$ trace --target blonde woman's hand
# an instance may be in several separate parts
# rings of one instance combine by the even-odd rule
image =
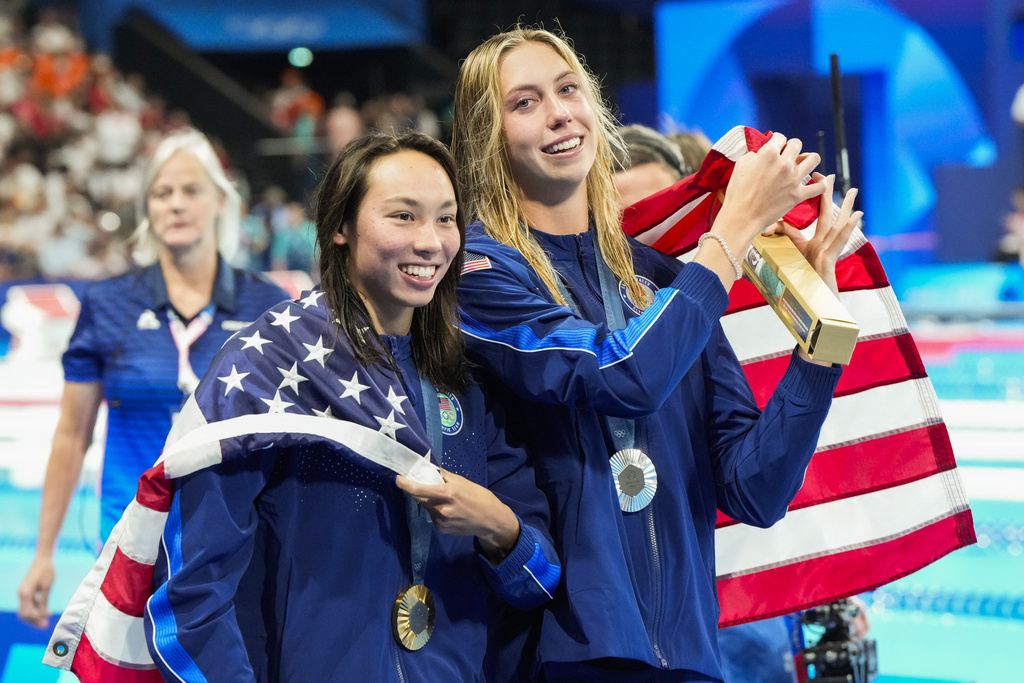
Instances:
[[[856,188],[850,189],[844,198],[837,215],[833,221],[833,194],[835,175],[826,177],[814,172],[815,184],[824,188],[820,203],[818,220],[812,237],[808,238],[798,229],[784,221],[779,221],[769,227],[765,234],[784,234],[788,236],[827,285],[838,296],[838,290],[835,268],[837,262],[854,229],[860,223],[864,212],[852,210],[858,193]]]

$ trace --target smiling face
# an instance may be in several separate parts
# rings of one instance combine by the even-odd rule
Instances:
[[[346,264],[348,277],[364,301],[376,330],[380,334],[404,335],[410,332],[414,309],[430,303],[438,284],[444,276],[460,248],[460,233],[456,219],[457,206],[455,192],[447,173],[434,159],[418,151],[406,150],[377,159],[367,176],[367,191],[360,204],[354,225],[346,224],[333,238],[337,245],[347,244],[349,248]]]
[[[171,156],[158,171],[147,193],[147,210],[152,232],[163,249],[178,253],[203,248],[216,249],[215,222],[224,206],[223,196],[197,158],[188,152],[180,151]]]
[[[594,163],[597,153],[594,111],[581,86],[581,78],[554,49],[542,43],[527,41],[509,51],[501,63],[499,76],[501,96],[502,126],[512,175],[528,200],[555,203],[579,192],[586,193],[586,177]]]

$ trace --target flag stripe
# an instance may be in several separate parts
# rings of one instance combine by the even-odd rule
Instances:
[[[727,577],[750,573],[852,548],[868,546],[928,525],[967,508],[967,500],[955,472],[943,471],[929,477],[898,486],[791,511],[769,529],[757,529],[744,525],[733,525],[719,528],[716,534],[716,556],[718,577]]]
[[[881,386],[861,392],[835,398],[821,431],[818,445],[819,449],[836,447],[841,445],[850,444],[940,422],[937,401],[930,383],[926,378]],[[922,400],[930,392],[932,401]]]
[[[933,475],[956,467],[945,424],[936,424],[819,452],[814,456],[807,471],[804,484],[789,507],[790,511],[901,485]],[[738,523],[719,511],[717,521],[719,527]]]
[[[812,458],[805,484],[789,508],[797,509],[840,498],[902,484],[955,468],[955,464],[945,424],[935,424],[828,450],[820,451]]]
[[[94,649],[87,636],[83,636],[70,669],[81,681],[115,681],[119,683],[163,683],[163,679],[155,667],[141,668],[133,668],[111,663],[102,658]]]
[[[695,248],[696,240],[705,230],[705,226],[710,224],[718,208],[718,204],[713,196],[708,195],[690,203],[681,210],[689,212],[678,219],[670,230],[664,232],[653,242],[646,242],[659,251],[677,257],[681,252]],[[661,230],[652,230],[650,236],[658,234]]]
[[[838,397],[879,386],[926,377],[925,369],[909,335],[903,335],[860,340],[855,348],[850,365],[845,369],[835,392]],[[759,406],[764,407],[790,364],[791,351],[771,358],[746,364],[743,368]]]
[[[134,667],[151,666],[152,662],[145,640],[143,619],[122,613],[106,599],[101,591],[96,597],[91,616],[85,627],[85,631],[96,653],[106,661],[124,666]]]
[[[623,223],[635,226],[631,236],[647,244],[653,244],[670,229],[674,229],[678,222],[692,212],[696,205],[705,199],[706,195],[686,190],[693,177],[688,177],[638,203],[626,208],[623,214]]]
[[[969,509],[899,537],[867,547],[851,549],[793,564],[764,570],[757,573],[733,578],[719,578],[718,589],[722,610],[720,622],[724,627],[749,620],[752,614],[764,618],[804,609],[869,590],[914,572],[962,546],[973,542],[973,520]],[[788,596],[790,600],[780,600],[778,596]]]
[[[166,479],[162,462],[146,472],[146,476],[141,476],[135,497],[139,504],[154,511],[167,512],[170,498],[171,482]]]
[[[165,470],[172,476],[181,476],[182,472],[193,471],[215,464],[221,460],[220,441],[228,439],[258,435],[264,437],[299,438],[312,437],[341,444],[356,454],[405,476],[423,472],[420,464],[423,459],[419,454],[383,433],[353,422],[342,420],[330,420],[315,416],[289,413],[249,414],[213,422],[194,429],[165,449],[165,458],[173,457],[172,461],[164,460]],[[436,477],[420,483],[443,483],[434,467]]]
[[[151,592],[154,565],[141,563],[131,559],[118,549],[113,556],[108,574],[101,586],[101,591],[108,602],[120,611],[130,616],[141,617],[144,612],[146,602]]]
[[[137,500],[133,500],[126,509],[122,519],[111,533],[111,538],[117,538],[117,548],[129,558],[139,563],[153,565],[156,561],[159,549],[157,541],[162,530],[167,516],[166,512],[151,509],[140,504]]]

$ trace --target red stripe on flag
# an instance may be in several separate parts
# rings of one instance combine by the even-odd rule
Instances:
[[[708,195],[679,220],[651,245],[656,250],[674,257],[692,248],[701,235],[705,232],[713,217],[717,213],[718,203],[713,195]]]
[[[642,235],[661,224],[665,219],[681,209],[690,200],[696,198],[698,192],[687,187],[692,181],[692,175],[679,181],[673,185],[663,189],[639,202],[623,209],[623,224],[632,226],[632,230],[626,233],[640,240]]]
[[[904,381],[926,378],[927,374],[910,334],[858,341],[850,363],[845,367],[836,389],[835,396],[849,395],[875,387],[894,384]],[[759,406],[763,409],[790,364],[790,353],[745,364],[743,368]]]
[[[870,243],[865,243],[855,252],[837,262],[836,269],[837,283],[841,291],[852,291],[888,287],[889,283],[886,275]]]
[[[762,132],[750,127],[744,127],[744,133],[747,150],[750,152],[756,152],[766,143],[771,139],[773,133],[769,130]]]
[[[955,467],[945,425],[937,424],[816,453],[812,459],[803,486],[788,508],[792,510],[889,488],[921,479]]]
[[[111,604],[122,613],[136,617],[142,617],[146,602],[152,593],[151,588],[154,566],[141,563],[129,558],[117,547],[112,559],[111,564],[101,586],[102,593]]]
[[[875,286],[889,285],[889,281],[878,256],[871,243],[865,243],[852,255],[841,261],[844,265],[840,267],[837,263],[837,278],[841,289],[851,289],[856,288],[852,281],[853,277],[849,271],[858,261],[850,261],[851,257],[859,259],[859,263],[867,272],[861,276],[866,278]],[[838,277],[841,271],[845,280]]]
[[[718,579],[718,590],[721,606],[720,625],[724,627],[748,621],[786,614],[873,589],[914,572],[958,548],[975,542],[971,511],[967,510],[938,521],[899,538],[867,547],[807,560],[742,576]]]
[[[819,452],[814,455],[808,468],[803,485],[787,509],[794,510],[900,486],[956,467],[945,424],[935,424]],[[720,528],[737,523],[719,510],[716,525]]]
[[[83,634],[75,653],[70,670],[82,681],[116,681],[120,683],[163,683],[163,679],[155,666],[145,669],[131,668],[112,663],[104,659],[93,647],[89,641],[87,635]]]
[[[162,461],[142,474],[137,488],[136,501],[143,506],[158,512],[168,512],[171,506],[173,482],[165,477]]]
[[[745,278],[735,281],[729,293],[729,304],[725,315],[743,311],[749,309],[768,305],[763,296],[753,283]]]

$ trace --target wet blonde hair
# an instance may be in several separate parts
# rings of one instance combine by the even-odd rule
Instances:
[[[142,190],[137,202],[137,212],[142,218],[132,237],[134,244],[132,256],[138,265],[147,266],[155,263],[159,255],[159,243],[152,231],[148,213],[148,197],[150,188],[163,165],[177,152],[185,152],[196,158],[223,197],[224,205],[215,222],[215,229],[218,251],[225,260],[230,261],[238,249],[239,241],[241,198],[233,183],[228,179],[220,160],[206,137],[196,129],[184,129],[170,134],[159,143],[144,172]]]
[[[621,214],[612,177],[616,154],[624,149],[615,118],[601,96],[598,80],[586,67],[565,37],[540,28],[517,26],[490,38],[473,50],[462,64],[456,87],[454,128],[452,144],[461,186],[468,200],[470,217],[481,220],[491,237],[520,251],[538,274],[557,302],[567,304],[558,289],[557,276],[548,257],[524,226],[529,225],[522,204],[522,191],[513,178],[503,135],[500,66],[509,52],[528,41],[551,47],[580,78],[579,87],[593,108],[596,124],[591,132],[597,144],[596,159],[586,178],[588,205],[602,255],[615,275],[624,282],[634,302],[645,302],[647,298],[635,275],[631,251],[621,227]]]

